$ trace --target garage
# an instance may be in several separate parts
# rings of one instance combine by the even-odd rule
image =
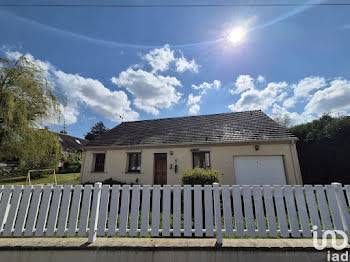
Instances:
[[[234,158],[234,168],[235,180],[237,185],[283,185],[287,184],[284,165],[282,156],[238,156]]]

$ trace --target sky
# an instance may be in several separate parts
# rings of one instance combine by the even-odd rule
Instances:
[[[40,66],[48,78],[67,96],[67,102],[60,106],[62,114],[59,118],[46,119],[42,124],[55,131],[63,130],[64,122],[69,135],[83,137],[95,123],[102,121],[108,128],[112,128],[121,122],[139,120],[230,112],[260,109],[271,116],[288,115],[294,125],[310,121],[326,113],[338,116],[350,113],[350,6],[260,6],[123,8],[69,7],[0,7],[0,56],[16,60],[23,54]],[[188,4],[188,1],[118,1],[119,4]],[[0,1],[0,5],[14,3],[20,4],[41,3],[45,1]],[[292,3],[331,3],[336,1],[309,0],[296,0]],[[84,1],[93,4],[111,4],[107,1]],[[194,1],[190,3],[210,4],[214,1]],[[258,3],[282,3],[280,1],[258,1]],[[244,1],[244,3],[257,3],[256,1]],[[68,4],[79,4],[78,0]]]

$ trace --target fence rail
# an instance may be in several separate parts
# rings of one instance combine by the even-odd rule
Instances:
[[[349,208],[350,198],[350,185],[343,186],[336,183],[331,185],[279,186],[221,186],[217,184],[201,186],[179,185],[172,186],[106,185],[98,183],[92,185],[22,186],[0,186],[0,237],[19,237],[88,236],[90,244],[99,236],[135,237],[140,236],[165,237],[216,237],[219,245],[224,237],[277,237],[308,238],[312,236],[312,229],[316,224],[319,237],[324,230],[342,230],[349,234],[350,222]]]

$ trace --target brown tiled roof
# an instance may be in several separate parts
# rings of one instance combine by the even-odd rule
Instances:
[[[293,140],[297,138],[273,120],[260,110],[248,111],[218,114],[183,117],[138,121],[128,122],[124,122],[107,132],[100,137],[88,143],[85,147],[90,147],[101,146],[105,147],[156,145],[204,144],[217,143],[251,142],[254,141],[272,141]]]

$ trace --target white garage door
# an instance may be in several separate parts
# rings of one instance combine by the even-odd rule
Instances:
[[[284,167],[283,160],[282,156],[241,156],[239,157],[234,157],[234,168],[235,174],[236,184],[241,185],[286,185],[286,179]]]

